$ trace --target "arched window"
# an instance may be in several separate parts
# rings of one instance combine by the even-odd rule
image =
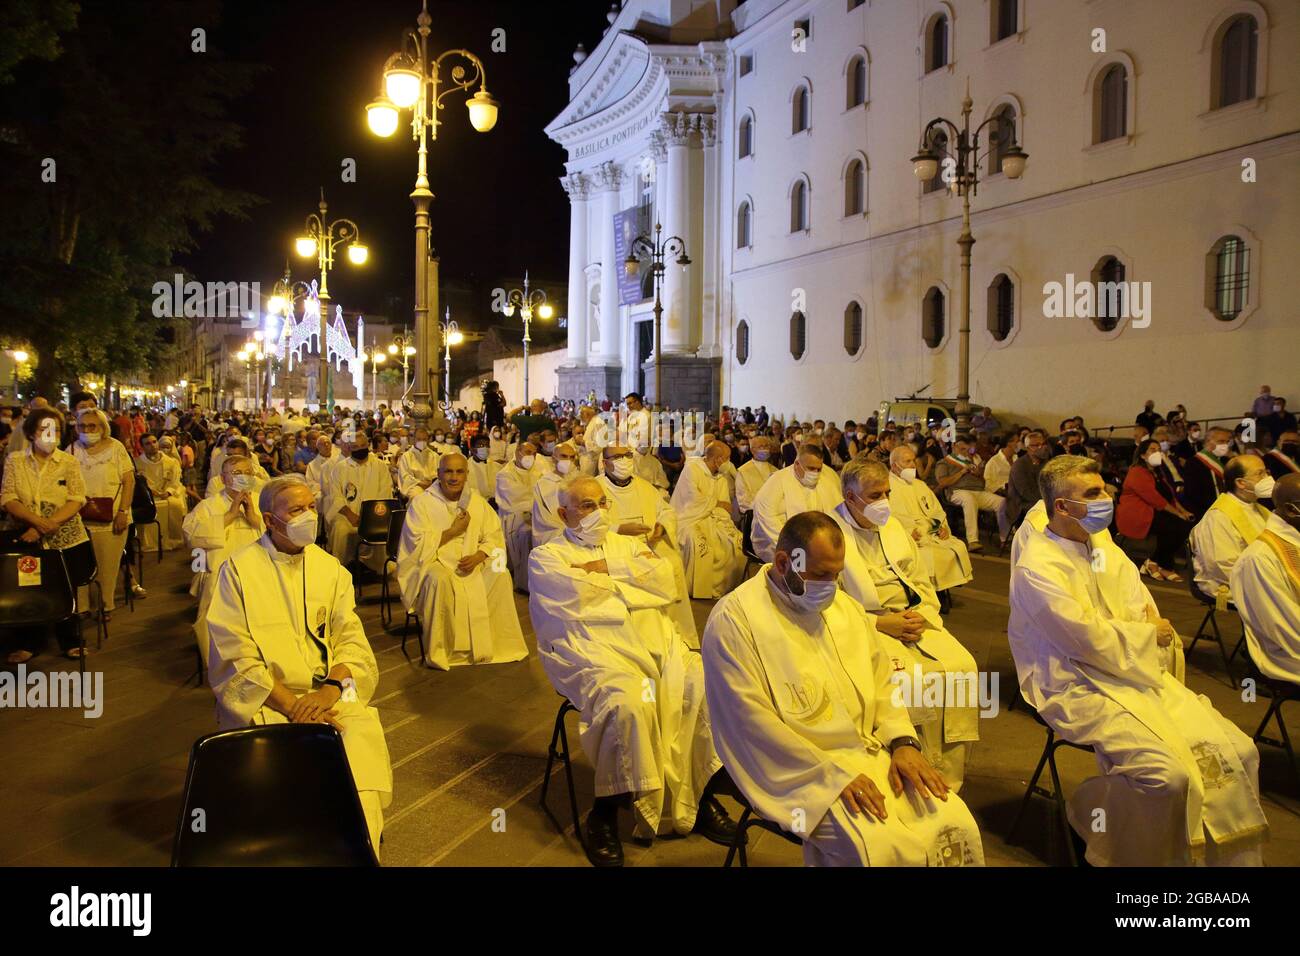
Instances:
[[[844,216],[860,215],[865,209],[865,190],[866,182],[865,165],[861,159],[854,159],[849,164],[845,173],[845,193]]]
[[[1092,280],[1096,296],[1093,321],[1095,326],[1103,332],[1109,332],[1118,327],[1125,308],[1125,287],[1126,267],[1116,256],[1106,256],[1101,259],[1093,269]]]
[[[1116,63],[1107,68],[1100,78],[1096,106],[1098,113],[1096,128],[1095,142],[1100,143],[1127,136],[1128,74],[1123,64]]]
[[[740,121],[738,136],[738,158],[745,158],[753,155],[754,149],[753,135],[754,131],[753,118],[747,114]]]
[[[805,180],[799,178],[791,189],[790,200],[791,224],[790,229],[791,233],[807,231],[809,227],[808,188]]]
[[[995,114],[996,120],[990,127],[989,175],[1000,174],[1005,155],[1015,141],[1016,113],[1014,106],[1008,103],[1001,106]]]
[[[1014,283],[1004,272],[996,276],[988,288],[987,311],[987,328],[997,342],[1005,341],[1014,326]]]
[[[937,287],[931,287],[926,293],[923,300],[922,321],[922,334],[925,344],[932,349],[936,348],[943,342],[945,334],[945,299],[943,291]]]
[[[941,13],[935,16],[931,22],[926,40],[926,72],[932,72],[948,65],[949,29],[949,22],[946,14]]]
[[[740,204],[737,214],[736,234],[737,238],[737,248],[748,248],[752,246],[752,211],[750,203],[746,200]]]
[[[1255,98],[1258,55],[1258,24],[1253,16],[1242,15],[1229,21],[1222,33],[1216,50],[1218,83],[1216,108],[1221,108]]]
[[[800,86],[795,90],[792,102],[792,134],[803,132],[809,128],[809,104],[810,96],[807,86]]]
[[[1220,321],[1231,322],[1245,309],[1249,301],[1249,248],[1239,236],[1230,235],[1220,238],[1214,245],[1208,258],[1207,293],[1207,307]]]
[[[866,102],[867,92],[867,67],[865,58],[861,56],[856,56],[850,61],[846,78],[846,108],[851,109]]]
[[[1015,34],[1019,28],[1018,22],[1019,0],[994,0],[990,7],[992,19],[991,28],[991,42],[995,43]]]
[[[944,161],[948,156],[948,136],[944,130],[936,128],[932,130],[929,138],[930,142],[930,147],[935,153],[939,160],[936,175],[923,183],[923,193],[930,193],[947,189],[947,183],[943,180],[944,168]]]
[[[802,358],[806,350],[806,318],[803,312],[795,311],[792,315],[790,321],[790,351],[792,356],[796,361]]]
[[[851,301],[846,307],[844,313],[844,347],[847,354],[855,357],[863,347],[863,313],[862,306],[856,301]]]
[[[736,335],[736,356],[739,364],[744,365],[747,361],[749,356],[750,344],[749,326],[746,320],[742,320],[737,324]]]

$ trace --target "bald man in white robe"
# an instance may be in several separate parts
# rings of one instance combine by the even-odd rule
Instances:
[[[376,710],[370,703],[378,686],[378,666],[354,606],[352,576],[326,551],[295,538],[298,519],[311,537],[316,527],[312,492],[301,478],[289,477],[272,480],[261,492],[260,509],[267,533],[234,553],[221,568],[207,621],[210,636],[209,681],[216,697],[218,729],[287,722],[326,723],[339,729],[367,824],[372,848],[378,857],[383,824],[383,809],[392,799],[392,772],[384,732]]]
[[[781,529],[789,518],[806,511],[820,511],[828,514],[843,501],[839,478],[833,470],[824,464],[822,452],[815,444],[805,444],[800,447],[795,463],[774,473],[761,488],[754,500],[754,519],[750,538],[755,552],[762,561],[770,562],[774,554],[776,541]]]
[[[392,476],[386,463],[370,453],[369,438],[359,430],[351,444],[352,452],[327,472],[328,491],[323,495],[327,502],[325,520],[328,548],[335,558],[345,564],[352,561],[355,553],[361,563],[377,574],[382,574],[388,557],[386,542],[376,545],[360,544],[359,527],[364,506],[367,501],[392,501],[395,496]]]
[[[917,544],[921,558],[937,591],[944,591],[969,583],[973,578],[973,569],[966,544],[951,533],[942,505],[927,485],[916,477],[916,452],[910,444],[900,444],[889,453],[890,481],[890,501],[892,511]]]
[[[1244,623],[1250,657],[1266,677],[1296,685],[1300,683],[1300,475],[1292,474],[1277,480],[1273,493],[1275,510],[1269,517],[1264,528],[1235,563],[1231,572],[1231,594]]]
[[[1192,547],[1194,579],[1199,590],[1208,597],[1227,600],[1230,592],[1229,579],[1236,561],[1265,528],[1271,513],[1260,503],[1260,499],[1271,497],[1275,483],[1258,455],[1242,454],[1229,461],[1224,470],[1224,490],[1192,529],[1189,541]]]
[[[467,460],[459,453],[443,456],[434,483],[410,501],[397,554],[397,576],[404,607],[419,613],[427,664],[443,671],[461,665],[519,661],[528,655],[513,598],[505,556],[505,542],[499,519],[483,498],[467,486]]]
[[[559,504],[559,489],[566,480],[574,474],[577,467],[577,449],[573,443],[556,444],[553,455],[554,469],[541,475],[534,484],[531,524],[533,548],[546,543],[563,533],[564,524],[557,511]]]
[[[1208,698],[1189,691],[1162,663],[1162,650],[1179,643],[1171,624],[1160,616],[1134,565],[1115,544],[1089,532],[1108,523],[1113,510],[1096,462],[1068,454],[1050,460],[1038,475],[1049,524],[1026,539],[1011,574],[1009,640],[1024,697],[1061,739],[1095,748],[1100,775],[1084,781],[1069,798],[1069,821],[1086,842],[1089,863],[1108,866],[1259,865],[1268,828],[1258,795],[1258,752],[1248,736],[1216,711]]]
[[[698,830],[717,843],[734,836],[734,827],[710,792],[710,785],[721,764],[713,748],[703,690],[701,658],[686,647],[668,612],[677,588],[670,566],[634,536],[611,534],[603,486],[587,476],[576,476],[562,489],[561,514],[567,528],[562,536],[534,549],[529,559],[530,613],[543,666],[553,686],[579,709],[582,747],[596,767],[596,804],[586,823],[585,849],[594,866],[622,866],[623,856],[617,833],[617,808],[626,794],[631,804],[637,834],[648,837],[666,831],[682,834]]]
[[[911,721],[918,732],[927,760],[942,773],[952,791],[961,791],[965,768],[971,747],[979,738],[980,696],[978,666],[973,656],[946,628],[940,614],[938,598],[922,566],[914,541],[890,511],[888,467],[865,458],[851,461],[840,476],[846,499],[830,513],[844,534],[846,544],[842,588],[874,618],[880,642],[904,688]],[[942,687],[942,694],[926,694],[931,685]]]
[[[414,434],[414,439],[412,447],[401,453],[397,462],[397,484],[402,495],[408,499],[414,498],[435,481],[440,459],[443,453],[440,449],[433,446],[428,429],[423,427],[416,427]]]
[[[980,832],[965,804],[926,760],[893,679],[893,666],[863,608],[834,584],[844,565],[845,542],[837,524],[822,512],[805,512],[792,519],[778,537],[774,562],[718,602],[708,620],[702,642],[707,694],[717,749],[734,782],[759,816],[800,837],[807,866],[968,866],[984,864]],[[795,552],[802,552],[803,572],[795,570]]]
[[[612,532],[636,537],[644,541],[653,552],[671,566],[677,584],[676,599],[670,606],[670,613],[687,645],[694,650],[699,649],[699,640],[685,576],[685,570],[677,542],[677,520],[675,512],[654,486],[633,473],[632,450],[626,446],[608,445],[602,451],[602,474],[598,479],[604,488],[609,506]]]
[[[678,520],[678,541],[690,598],[713,599],[725,594],[737,585],[743,576],[745,561],[742,538],[733,521],[731,497],[725,480],[718,471],[731,452],[723,442],[712,442],[703,457],[688,458],[670,500]]]
[[[516,445],[513,459],[497,473],[495,499],[505,538],[508,560],[516,590],[527,591],[527,559],[532,546],[532,531],[531,527],[534,486],[537,479],[543,472],[537,464],[536,447],[526,441]]]
[[[186,515],[186,494],[181,479],[180,461],[161,452],[158,438],[147,432],[141,439],[142,454],[135,459],[137,469],[148,485],[156,506],[158,527],[149,524],[141,527],[141,546],[146,552],[158,548],[160,528],[163,550],[174,550],[183,544],[182,524]]]

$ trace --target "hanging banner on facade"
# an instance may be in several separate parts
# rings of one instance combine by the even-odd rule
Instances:
[[[640,271],[633,275],[628,275],[624,264],[632,244],[639,234],[639,225],[638,221],[639,207],[633,207],[615,214],[614,220],[615,232],[615,262],[618,269],[619,305],[630,305],[640,303],[645,298],[642,293],[642,276]],[[642,268],[648,268],[648,263],[642,263]]]

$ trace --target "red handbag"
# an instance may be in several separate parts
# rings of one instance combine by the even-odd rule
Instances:
[[[89,497],[79,513],[83,520],[101,523],[111,523],[114,519],[114,507],[115,499],[111,497]]]

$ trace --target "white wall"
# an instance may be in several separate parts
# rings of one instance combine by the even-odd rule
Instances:
[[[529,354],[529,398],[541,398],[550,402],[558,392],[558,382],[557,369],[566,362],[567,348],[560,348],[545,352]],[[493,360],[493,377],[499,384],[507,403],[507,409],[523,404],[524,388],[523,377],[523,361],[521,356]],[[468,407],[481,407],[481,399],[478,405]]]

